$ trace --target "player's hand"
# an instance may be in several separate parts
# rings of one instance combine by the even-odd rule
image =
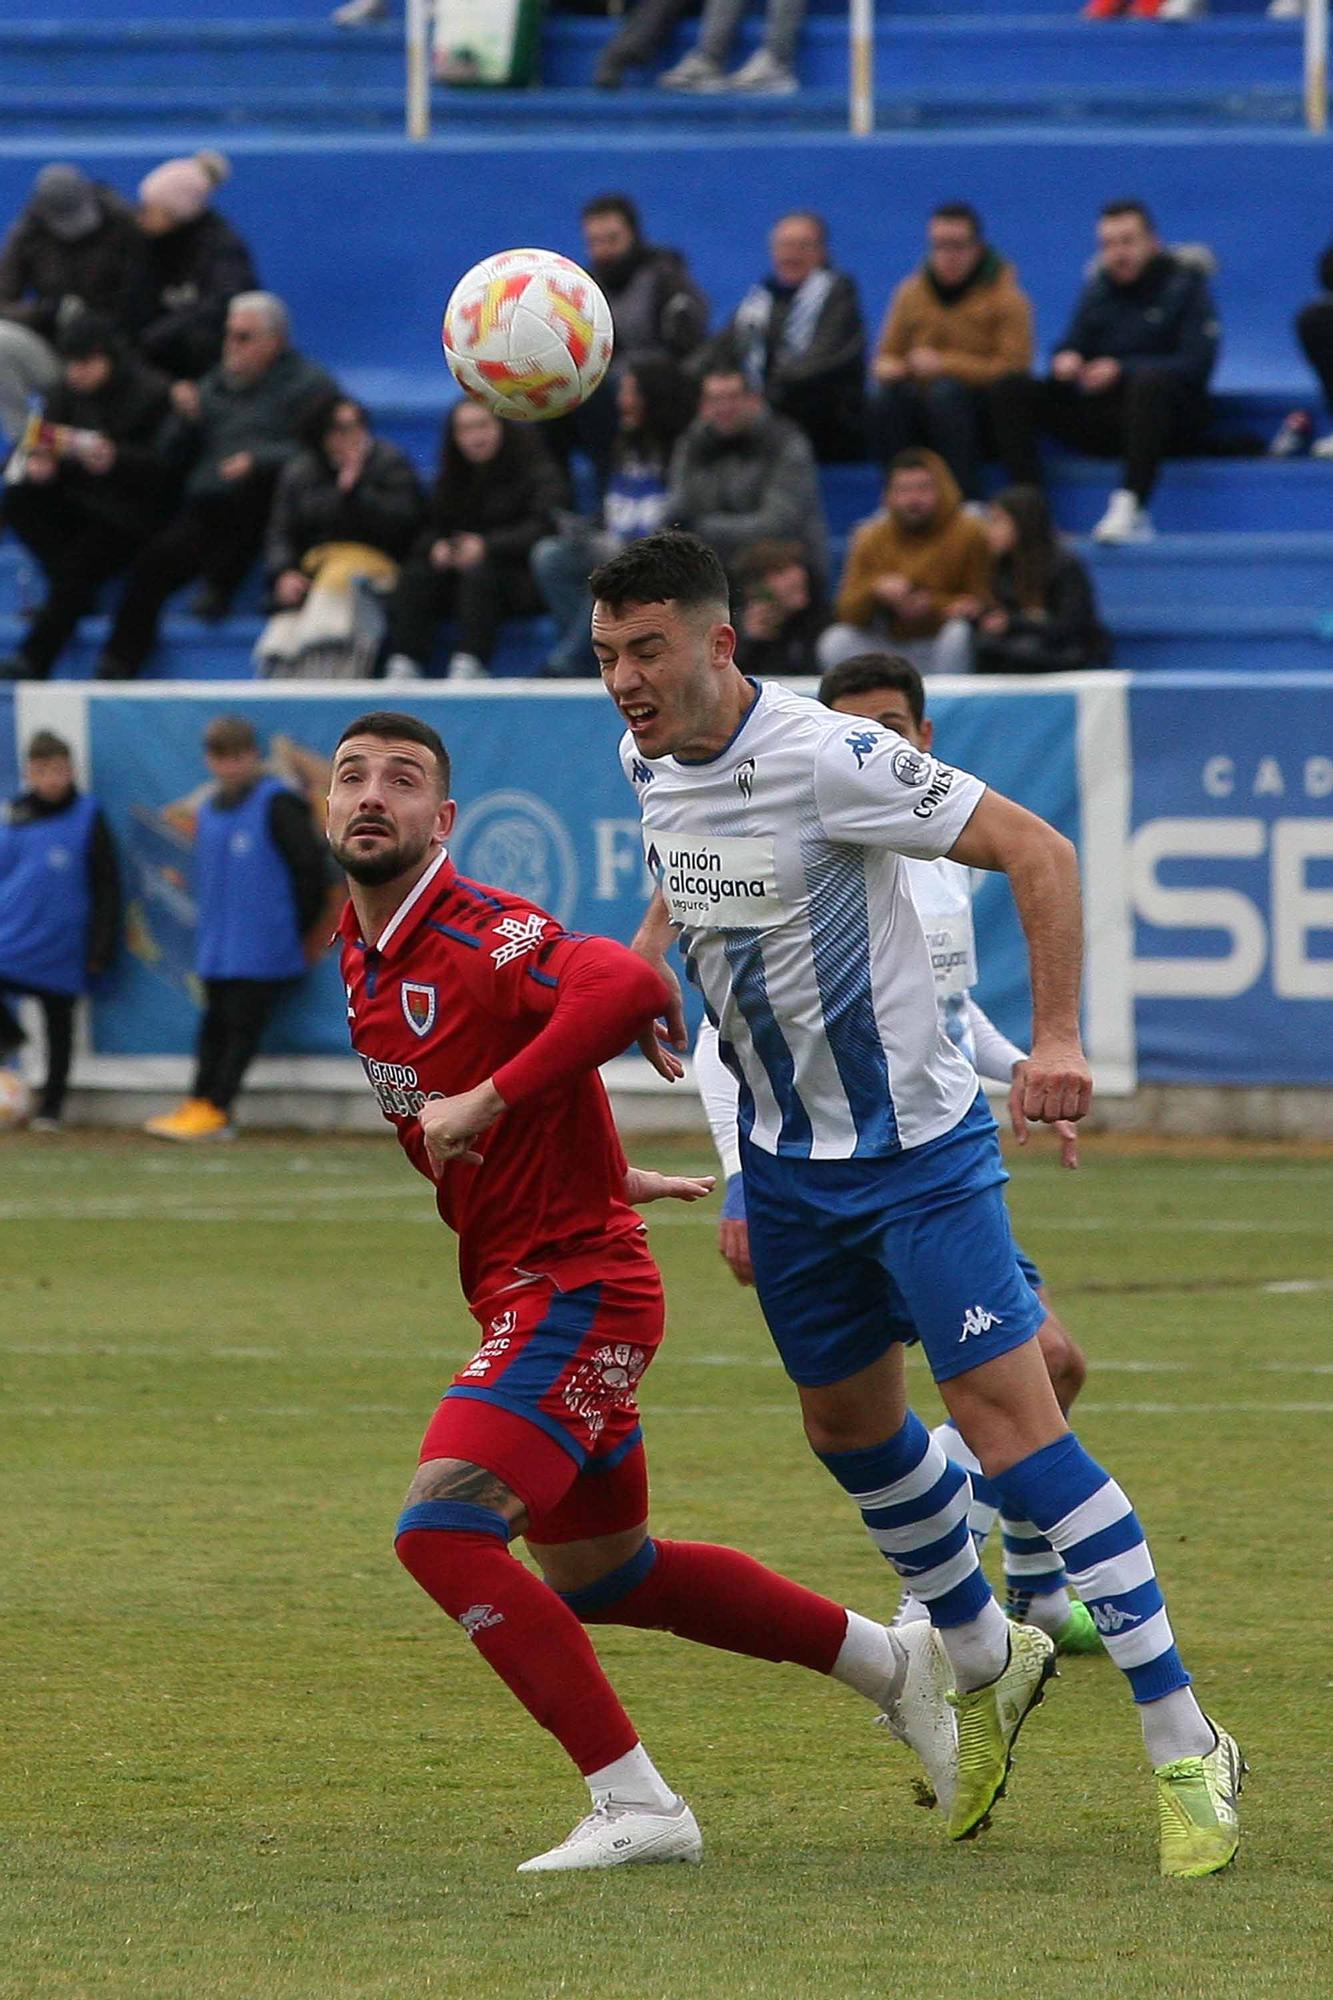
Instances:
[[[645,1058],[659,1075],[672,1083],[684,1076],[684,1067],[677,1052],[688,1047],[680,985],[674,971],[662,954],[644,948],[639,953],[658,973],[668,988],[670,997],[660,1019],[664,1026],[655,1020],[638,1036],[638,1045]]]
[[[625,1175],[625,1199],[632,1205],[644,1205],[660,1199],[694,1202],[712,1193],[716,1185],[716,1176],[678,1176],[628,1166]]]
[[[1030,1064],[1025,1060],[1014,1065],[1008,1103],[1011,1127],[1018,1144],[1023,1147],[1029,1142],[1030,1130],[1024,1110],[1024,1094]],[[1060,1162],[1062,1167],[1071,1170],[1077,1169],[1079,1162],[1079,1144],[1077,1126],[1070,1120],[1061,1119],[1053,1122],[1053,1127],[1060,1141]]]
[[[1021,1113],[1024,1121],[1057,1124],[1063,1121],[1076,1122],[1086,1116],[1091,1104],[1093,1081],[1077,1037],[1064,1041],[1037,1038],[1026,1065],[1015,1065],[1015,1080],[1019,1068],[1024,1068],[1021,1092]]]
[[[750,1255],[747,1223],[744,1219],[724,1218],[719,1222],[718,1241],[719,1252],[739,1284],[749,1287],[754,1285],[754,1275]]]
[[[471,1091],[452,1097],[429,1098],[419,1112],[419,1122],[425,1138],[428,1157],[437,1178],[447,1164],[457,1160],[476,1167],[482,1164],[482,1156],[471,1145],[507,1107],[489,1079]]]

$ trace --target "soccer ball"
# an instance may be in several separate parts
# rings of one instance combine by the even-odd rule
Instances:
[[[0,1067],[0,1131],[15,1129],[26,1124],[31,1114],[32,1102],[30,1091],[17,1069],[7,1065]]]
[[[547,421],[575,409],[589,397],[604,378],[613,352],[613,325],[609,305],[597,285],[579,265],[555,252],[520,247],[487,258],[467,272],[454,289],[443,316],[442,343],[448,366],[464,392],[500,418],[523,422]]]

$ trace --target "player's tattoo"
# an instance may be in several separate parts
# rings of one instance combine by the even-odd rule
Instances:
[[[413,1482],[409,1498],[414,1503],[430,1500],[450,1500],[464,1502],[502,1512],[515,1496],[501,1479],[483,1468],[461,1461],[446,1461],[433,1471],[428,1467],[423,1467]]]

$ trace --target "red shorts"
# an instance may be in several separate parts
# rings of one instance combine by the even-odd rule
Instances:
[[[523,1502],[530,1518],[526,1534],[534,1541],[567,1541],[596,1537],[638,1525],[647,1515],[647,1485],[635,1389],[663,1336],[664,1304],[660,1275],[651,1259],[637,1245],[622,1255],[610,1255],[606,1275],[596,1282],[566,1291],[545,1277],[504,1291],[472,1306],[485,1336],[471,1361],[454,1377],[423,1438],[419,1461],[447,1457],[465,1460],[496,1474]]]

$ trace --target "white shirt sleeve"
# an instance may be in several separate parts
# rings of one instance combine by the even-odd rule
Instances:
[[[1025,1052],[1008,1040],[969,994],[964,1001],[975,1052],[975,1066],[981,1078],[1008,1085],[1011,1080],[1013,1069],[1017,1063],[1026,1060]]]
[[[719,1056],[717,1031],[705,1017],[699,1028],[694,1049],[694,1076],[725,1178],[729,1179],[741,1170],[737,1129],[738,1087],[735,1078]]]
[[[831,840],[888,849],[910,857],[933,860],[946,856],[968,823],[986,788],[978,778],[915,748],[897,734],[855,717],[846,717],[846,727],[827,732],[816,751],[813,776],[815,800],[824,831]]]

